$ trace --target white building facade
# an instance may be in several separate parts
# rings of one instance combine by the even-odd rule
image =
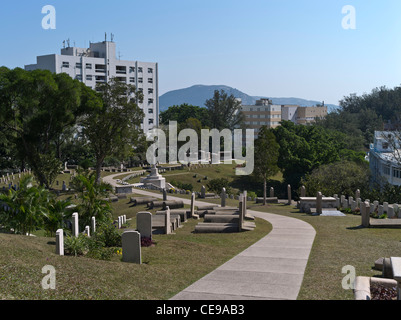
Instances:
[[[25,65],[25,70],[29,71],[39,69],[43,69],[48,70],[54,73],[66,73],[74,79],[79,80],[92,89],[96,89],[96,84],[107,82],[113,78],[125,83],[133,85],[140,91],[143,92],[144,98],[143,102],[139,104],[145,115],[142,126],[141,127],[145,133],[159,125],[159,109],[158,70],[158,63],[120,60],[116,56],[116,44],[112,41],[105,41],[97,43],[91,43],[89,48],[66,47],[62,49],[60,55],[55,54],[40,56],[37,57],[37,64]]]
[[[374,142],[370,145],[369,158],[370,168],[372,176],[372,182],[382,185],[387,182],[392,185],[401,186],[401,156],[399,133],[384,131],[375,131]]]

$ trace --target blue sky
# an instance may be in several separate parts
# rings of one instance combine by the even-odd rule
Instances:
[[[69,39],[79,47],[87,47],[89,42],[103,41],[105,32],[114,34],[118,50],[124,60],[150,61],[159,63],[159,88],[161,93],[198,84],[212,85],[217,84],[232,86],[248,94],[272,97],[295,97],[337,104],[340,99],[352,93],[369,93],[374,87],[385,86],[392,88],[401,85],[401,0],[247,0],[158,0],[148,1],[126,0],[104,1],[48,0],[44,1],[32,0],[18,1],[2,1],[0,13],[0,27],[2,31],[2,44],[0,52],[0,64],[12,68],[34,63],[37,55],[59,53],[64,39]],[[44,5],[53,5],[56,9],[56,30],[44,30],[41,23],[44,16],[41,12]],[[356,11],[356,30],[346,30],[342,28],[343,13],[342,8],[346,5],[352,5]]]

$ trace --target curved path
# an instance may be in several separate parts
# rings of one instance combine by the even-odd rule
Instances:
[[[316,233],[315,229],[307,223],[301,220],[284,216],[248,210],[251,215],[266,220],[273,225],[273,230],[265,237],[238,255],[176,295],[171,300],[282,300],[296,300],[302,284],[305,270]],[[161,194],[135,189],[136,194],[148,195],[162,198]],[[183,200],[185,204],[190,204],[190,200],[169,196],[169,199]],[[204,205],[208,203],[196,201],[195,205]],[[104,181],[109,182],[114,175]]]

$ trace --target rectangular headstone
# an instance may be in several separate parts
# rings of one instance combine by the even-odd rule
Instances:
[[[362,220],[362,226],[366,228],[368,228],[370,225],[370,204],[367,202],[362,202],[360,207],[360,211]]]
[[[171,232],[171,227],[170,212],[170,208],[168,207],[166,207],[165,216],[164,214],[165,218],[165,234],[171,234],[172,230]]]
[[[141,254],[141,235],[139,232],[130,230],[129,231],[125,231],[122,235],[122,261],[124,262],[140,264],[142,263]]]
[[[64,233],[63,229],[60,229],[56,231],[56,254],[62,256],[64,255]]]
[[[222,189],[221,198],[221,207],[226,207],[226,189],[224,188]]]
[[[78,219],[79,221],[78,213],[73,213],[72,218],[72,234],[74,237],[78,237],[79,233],[79,226]]]
[[[136,217],[137,219],[137,230],[141,235],[141,237],[152,238],[152,214],[148,212],[138,212]]]
[[[87,226],[85,228],[85,233],[89,238],[90,236],[90,228],[91,227]]]
[[[274,196],[274,189],[272,186],[270,189],[270,198],[273,198]]]
[[[96,231],[96,218],[94,217],[92,217],[91,224],[92,229],[92,233],[95,233]]]
[[[323,213],[323,206],[322,201],[323,197],[321,192],[319,192],[317,193],[316,206],[316,212],[319,216],[320,215]]]

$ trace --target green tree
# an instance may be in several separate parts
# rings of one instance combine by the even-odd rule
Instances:
[[[323,165],[316,169],[305,177],[302,182],[304,184],[309,195],[316,195],[318,191],[327,196],[331,196],[335,194],[351,196],[354,195],[356,190],[359,189],[362,195],[369,191],[369,181],[370,173],[368,164],[360,164],[350,161],[342,161],[339,162]]]
[[[170,121],[175,121],[179,124],[185,123],[188,119],[193,118],[199,120],[203,128],[207,127],[208,123],[208,110],[202,107],[185,104],[179,106],[175,105],[170,107],[165,111],[160,113],[160,123],[163,125],[168,125]]]
[[[83,109],[85,104],[90,104],[95,97],[93,91],[77,80],[74,80],[66,74],[53,74],[49,71],[45,70],[26,71],[18,68],[12,70],[2,67],[0,71],[0,130],[14,147],[14,155],[27,164],[32,170],[39,183],[49,188],[52,184],[61,167],[61,163],[58,157],[57,146],[60,141],[60,137],[66,129],[75,125],[77,115]]]
[[[296,125],[290,121],[283,121],[281,126],[273,129],[276,139],[280,146],[279,167],[283,173],[286,184],[291,184],[295,190],[300,186],[300,182],[303,177],[321,165],[340,161],[339,151],[344,149],[345,145],[345,135],[335,130],[329,130],[317,125]]]
[[[143,111],[139,108],[138,103],[143,100],[143,94],[136,90],[134,86],[123,83],[113,78],[109,83],[104,83],[97,86],[101,99],[101,103],[92,104],[86,111],[85,116],[80,119],[80,124],[82,128],[82,134],[89,142],[95,156],[96,180],[99,184],[101,179],[100,175],[102,164],[106,157],[115,157],[122,159],[128,156],[143,133],[140,126],[144,117]]]
[[[234,130],[236,128],[243,128],[244,126],[245,117],[241,110],[241,103],[233,95],[229,95],[223,90],[220,91],[216,90],[213,97],[205,102],[205,105],[208,111],[208,118],[209,128],[221,130],[226,129]]]
[[[279,150],[280,147],[276,140],[275,134],[264,125],[259,132],[258,138],[255,142],[255,164],[254,175],[258,178],[262,178],[264,187],[263,188],[263,205],[266,205],[267,191],[267,182],[268,178],[277,174],[279,170],[278,166]]]

